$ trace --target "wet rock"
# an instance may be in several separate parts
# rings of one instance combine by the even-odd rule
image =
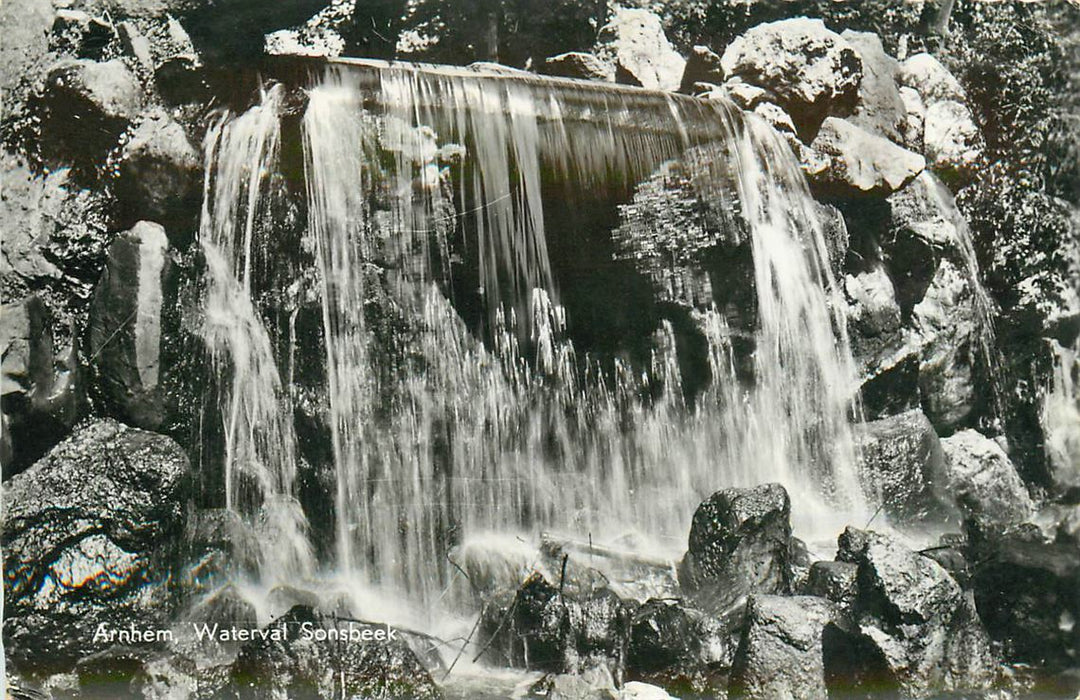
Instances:
[[[880,493],[884,511],[894,523],[927,525],[931,523],[958,522],[958,514],[946,489],[945,458],[939,439],[928,419],[920,410],[913,410],[899,415],[864,423],[859,433],[863,472],[867,483],[875,484]]]
[[[858,590],[856,578],[858,567],[856,563],[843,561],[817,561],[811,566],[809,574],[800,592],[804,595],[820,597],[837,604],[843,609],[850,609],[854,604]]]
[[[163,336],[162,315],[171,263],[164,229],[158,224],[143,221],[118,237],[109,247],[105,272],[95,291],[91,309],[89,345],[101,391],[113,410],[132,424],[151,429],[161,426],[165,419],[166,406],[163,390],[161,358]]]
[[[692,520],[687,553],[679,566],[679,582],[682,589],[701,605],[712,611],[723,611],[740,606],[746,595],[753,593],[788,593],[791,586],[791,545],[790,500],[784,488],[778,484],[766,484],[749,489],[733,488],[719,491],[698,506]]]
[[[1034,505],[1014,466],[1004,451],[997,443],[974,430],[961,431],[941,441],[946,459],[945,475],[949,492],[953,494],[961,508],[968,513],[999,524],[1006,525],[1024,521],[1034,512]]]
[[[272,694],[291,697],[369,697],[425,700],[443,697],[427,670],[412,651],[400,632],[386,626],[344,621],[327,617],[309,607],[297,606],[268,626],[267,639],[258,639],[243,645],[230,671],[232,683],[240,699],[266,698]],[[365,635],[369,638],[350,640],[349,635]]]
[[[775,130],[782,134],[794,136],[796,133],[796,127],[790,116],[781,108],[775,104],[770,102],[761,102],[754,107],[753,112],[759,116],[772,126]]]
[[[724,73],[720,57],[708,47],[699,45],[693,47],[686,63],[680,85],[679,91],[686,94],[693,94],[695,84],[699,83],[719,85],[724,82]]]
[[[62,439],[87,410],[84,384],[74,349],[56,351],[54,344],[51,316],[41,299],[35,294],[20,301],[0,307],[0,398],[5,423],[4,432],[8,442],[8,453],[2,457],[3,475],[5,480],[29,465]]]
[[[739,78],[734,78],[726,81],[722,87],[724,93],[743,110],[752,110],[763,101],[776,100],[775,96],[768,90],[746,82]]]
[[[826,698],[826,693],[822,640],[826,625],[839,617],[841,613],[836,605],[821,598],[806,596],[787,597],[763,595],[751,595],[747,603],[746,624],[732,668],[731,693],[738,697],[761,698]]]
[[[922,347],[919,368],[919,385],[927,415],[936,427],[944,431],[957,428],[967,423],[976,407],[975,368],[982,340],[979,336],[982,321],[978,318],[974,288],[968,275],[950,260],[942,260],[923,298],[913,309],[913,326],[920,336]]]
[[[874,135],[843,119],[828,117],[824,121],[809,149],[804,152],[802,164],[814,191],[827,198],[846,199],[885,196],[898,190],[918,176],[925,168],[925,158],[893,143],[886,138]]]
[[[747,83],[766,89],[778,97],[779,103],[793,118],[803,139],[809,142],[828,113],[846,113],[853,106],[864,69],[857,50],[839,35],[827,29],[819,19],[794,18],[758,25],[734,40],[727,48],[721,58],[725,75],[738,77]]]
[[[259,625],[255,606],[230,583],[199,599],[189,610],[182,614],[180,622],[174,628],[177,632],[170,646],[172,650],[199,660],[201,666],[230,663],[235,658],[240,646],[240,641],[224,640],[214,633],[218,629],[255,629]],[[206,632],[205,636],[200,638],[195,629]]]
[[[910,57],[901,63],[898,78],[902,85],[914,89],[919,94],[926,106],[943,100],[966,101],[966,96],[958,80],[934,57],[928,53],[920,53]]]
[[[555,673],[573,673],[596,663],[612,663],[619,667],[623,663],[632,607],[607,589],[600,589],[579,597],[572,597],[551,584],[540,573],[531,575],[511,596],[505,593],[490,599],[484,610],[478,634],[488,646],[486,654],[489,661],[501,665],[542,670]]]
[[[541,68],[541,72],[547,75],[605,82],[614,82],[615,76],[615,67],[594,54],[585,52],[569,52],[547,58]]]
[[[467,576],[471,588],[482,595],[489,595],[502,591],[515,589],[533,573],[542,555],[533,544],[523,542],[517,537],[485,537],[467,540],[453,550],[450,555],[453,561],[463,568]]]
[[[647,10],[614,6],[611,20],[601,30],[597,55],[615,65],[616,82],[641,86],[649,89],[673,91],[679,89],[686,62],[676,51],[665,36],[660,18]]]
[[[848,641],[876,663],[884,662],[889,685],[894,684],[907,697],[930,697],[949,692],[977,692],[989,689],[995,683],[997,662],[970,595],[937,562],[908,549],[892,538],[873,532],[861,532],[848,528],[841,537],[838,558],[858,563],[858,592],[853,610],[858,634]]]
[[[924,151],[930,169],[957,188],[972,180],[982,159],[983,151],[983,141],[981,133],[968,106],[953,100],[942,100],[928,105],[924,119],[923,138]]]
[[[105,153],[115,146],[120,135],[137,116],[143,104],[142,90],[135,75],[121,59],[115,59],[103,62],[78,59],[62,61],[49,71],[42,100],[47,113],[43,129],[42,144],[47,156],[72,163],[84,169],[90,169],[103,162]]]
[[[120,156],[118,190],[124,206],[131,216],[148,218],[164,222],[173,242],[180,247],[188,242],[190,233],[195,227],[191,212],[198,209],[201,162],[201,156],[188,139],[183,127],[162,111],[155,110],[144,115],[123,147]]]
[[[609,700],[619,696],[612,673],[605,667],[599,666],[590,668],[579,674],[547,674],[534,684],[530,689],[529,697],[551,700]]]
[[[693,674],[716,662],[730,663],[734,648],[732,630],[727,629],[720,619],[670,599],[652,599],[647,601],[634,613],[631,626],[627,662],[629,675],[656,674],[663,672]]]
[[[149,629],[165,628],[173,601],[166,585],[181,530],[188,462],[183,450],[169,438],[129,427],[106,419],[82,427],[26,471],[6,483],[3,537],[6,594],[4,632],[8,657],[17,668],[39,671],[61,669],[116,642],[95,634],[100,630],[128,630],[133,623]]]
[[[967,227],[952,195],[939,178],[930,172],[924,171],[906,186],[888,198],[889,213],[890,241],[886,241],[886,253],[894,240],[906,237],[917,239],[938,255],[961,256]],[[906,261],[898,260],[899,265]]]
[[[887,138],[897,143],[903,143],[902,137],[907,116],[907,109],[898,89],[897,80],[900,66],[895,59],[886,54],[879,37],[875,33],[846,30],[841,35],[859,54],[863,68],[863,75],[858,88],[857,105],[854,112],[849,118],[851,122],[871,132]]]
[[[976,605],[990,635],[1003,645],[1003,654],[1009,660],[1039,665],[1052,671],[1074,666],[1080,649],[1080,594],[1080,550],[1071,542],[1047,542],[1040,537],[1032,537],[1020,529],[1009,532],[984,535],[975,541],[972,557],[976,562],[972,577]]]

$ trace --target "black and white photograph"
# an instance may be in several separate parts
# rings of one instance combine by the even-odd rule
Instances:
[[[0,0],[0,549],[3,557],[1,700],[1080,700],[1080,0]]]

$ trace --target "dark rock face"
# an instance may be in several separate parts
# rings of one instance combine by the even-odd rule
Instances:
[[[728,77],[737,76],[747,83],[771,92],[795,122],[801,138],[805,141],[812,139],[827,113],[847,113],[854,102],[863,73],[862,61],[857,51],[842,37],[827,29],[819,19],[795,18],[758,25],[734,40],[726,49],[722,58],[723,70]]]
[[[534,573],[514,594],[493,598],[486,606],[480,623],[479,638],[488,645],[487,658],[498,664],[560,673],[575,672],[595,662],[611,663],[616,667],[623,666],[633,607],[605,587],[574,598],[550,584],[540,573]]]
[[[703,670],[711,663],[728,660],[734,649],[730,642],[730,633],[717,618],[671,600],[651,599],[643,604],[634,614],[631,627],[627,664],[629,675],[648,675],[664,672],[668,675],[683,673],[690,675]]]
[[[585,52],[570,52],[547,58],[541,67],[541,71],[547,75],[562,77],[609,82],[613,82],[615,71],[613,66],[594,54]]]
[[[163,333],[162,314],[166,299],[165,287],[171,271],[168,243],[164,230],[160,225],[144,221],[118,237],[109,247],[105,271],[95,291],[91,309],[89,344],[99,385],[110,406],[129,422],[148,429],[160,428],[165,418],[161,357]]]
[[[1073,541],[1047,543],[1040,538],[1027,536],[1021,529],[1000,535],[983,536],[975,544],[973,556],[976,560],[972,580],[976,606],[992,637],[1002,643],[1006,659],[1042,665],[1054,672],[1075,665],[1080,650],[1080,605],[1080,552]]]
[[[859,439],[862,453],[862,466],[866,483],[876,484],[886,513],[897,523],[959,522],[958,514],[945,488],[945,459],[939,438],[925,415],[918,409],[901,414],[863,424]]]
[[[706,46],[694,46],[687,60],[678,92],[689,94],[694,94],[696,84],[722,85],[725,76],[720,57]]]
[[[827,697],[822,639],[826,625],[840,617],[840,610],[834,603],[817,597],[803,596],[788,597],[764,595],[751,595],[747,602],[746,623],[732,669],[731,692],[735,697],[816,699]]]
[[[849,671],[861,664],[853,660],[863,656],[864,668],[876,668],[880,677],[875,681],[895,685],[907,697],[930,697],[945,692],[975,692],[989,689],[996,681],[997,660],[990,647],[990,641],[977,615],[972,597],[936,561],[909,550],[888,536],[848,528],[840,537],[838,559],[857,563],[858,590],[852,613],[857,629],[837,648],[845,648],[851,656]],[[837,683],[858,685],[860,680],[837,678]]]
[[[135,75],[122,60],[116,59],[102,62],[78,59],[62,61],[49,72],[43,98],[47,116],[44,128],[46,137],[43,141],[56,151],[47,155],[69,161],[84,169],[90,169],[104,161],[104,154],[115,145],[120,135],[138,114],[143,104],[142,89]]]
[[[805,595],[820,597],[837,604],[846,609],[850,609],[854,603],[857,595],[857,582],[856,577],[858,569],[856,563],[844,561],[817,561],[811,566],[807,579],[803,585],[800,592]]]
[[[362,642],[320,639],[319,635],[330,632],[387,635],[390,628],[343,621],[328,617],[308,607],[297,606],[271,624],[269,629],[277,631],[269,639],[250,642],[241,649],[230,671],[238,698],[255,700],[273,694],[282,694],[292,698],[317,698],[334,697],[432,700],[443,696],[427,671],[396,630],[393,639],[376,637]]]
[[[171,610],[171,596],[166,586],[179,532],[189,462],[183,452],[171,439],[104,420],[84,426],[29,469],[10,480],[4,490],[5,507],[3,532],[5,593],[4,635],[8,658],[20,669],[60,668],[112,644],[95,633],[103,626],[108,630],[128,629],[133,620],[153,628],[163,628]]]
[[[717,492],[697,508],[692,521],[687,554],[679,565],[679,582],[681,587],[701,605],[711,610],[721,611],[736,607],[750,593],[789,593],[791,585],[791,545],[790,500],[786,491],[778,484],[768,484],[748,489],[732,488]]]
[[[183,127],[163,112],[148,113],[131,134],[121,152],[119,185],[127,210],[138,216],[166,222],[172,238],[179,246],[189,241],[187,235],[194,227],[192,213],[198,209],[197,202],[201,156],[188,140]]]

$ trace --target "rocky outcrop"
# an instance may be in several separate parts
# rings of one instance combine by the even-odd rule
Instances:
[[[960,506],[968,514],[999,525],[1008,525],[1025,521],[1034,511],[1034,504],[1008,456],[997,443],[974,430],[961,431],[941,441],[945,456],[945,477],[948,491],[953,495]]]
[[[722,55],[722,66],[726,76],[733,76],[770,92],[795,122],[803,139],[809,142],[828,113],[848,113],[853,106],[863,74],[863,66],[858,51],[839,35],[827,29],[820,19],[795,18],[758,25],[734,40]]]
[[[180,530],[188,468],[187,456],[172,439],[104,420],[84,426],[29,469],[11,479],[4,487],[3,545],[6,598],[4,628],[6,653],[17,668],[29,670],[58,670],[49,666],[69,664],[116,642],[98,633],[99,629],[166,628],[173,601],[167,585]]]
[[[802,152],[803,168],[815,192],[826,199],[846,199],[885,196],[898,190],[918,176],[925,169],[925,158],[897,145],[885,138],[868,132],[844,119],[829,116],[824,121],[809,148]]]
[[[702,606],[711,611],[726,611],[739,606],[749,593],[789,593],[791,586],[791,545],[790,500],[784,488],[778,484],[769,484],[747,489],[733,488],[719,491],[698,506],[692,520],[687,553],[679,566],[679,582],[682,589]]]
[[[367,624],[328,617],[309,607],[297,606],[270,624],[267,639],[257,639],[243,646],[229,672],[238,698],[253,700],[279,694],[288,697],[373,697],[406,700],[434,700],[443,696],[428,671],[412,651],[401,633],[387,626]],[[341,635],[358,635],[354,641],[341,640]],[[329,638],[330,632],[335,632],[336,639]],[[312,633],[303,635],[304,628]]]
[[[884,663],[889,685],[895,684],[906,697],[924,698],[952,692],[975,692],[987,690],[996,682],[997,662],[970,595],[937,562],[908,549],[892,538],[873,532],[863,532],[848,528],[840,537],[838,559],[858,564],[858,593],[852,610],[857,630],[848,650],[856,655],[861,644],[866,669]],[[860,664],[856,656],[848,661]]]
[[[698,45],[693,47],[687,60],[681,81],[679,91],[686,94],[693,94],[700,92],[702,88],[697,86],[717,86],[722,84],[725,77],[720,57],[707,47]]]
[[[183,127],[161,110],[145,114],[124,145],[120,154],[118,183],[124,205],[130,216],[147,218],[165,222],[171,240],[180,245],[189,242],[194,223],[193,211],[197,210],[200,180],[201,156],[188,139]]]
[[[871,484],[879,491],[884,511],[895,523],[926,524],[937,522],[958,522],[958,514],[945,487],[945,457],[938,437],[925,415],[919,409],[863,424],[859,433],[864,483]]]
[[[120,135],[139,114],[144,100],[142,89],[136,76],[121,59],[114,59],[104,62],[77,59],[60,61],[48,74],[42,100],[46,115],[42,143],[48,150],[46,155],[64,162],[70,162],[83,169],[90,169],[103,163],[105,154],[116,145]]]
[[[641,86],[649,89],[673,91],[679,89],[686,62],[675,50],[665,35],[660,18],[647,10],[624,8],[615,5],[610,21],[601,29],[597,53],[600,57],[614,65],[616,82]]]
[[[787,597],[763,595],[751,595],[747,602],[746,623],[732,667],[731,692],[735,697],[812,699],[827,698],[822,636],[827,625],[842,615],[836,605],[821,598],[806,596]]]
[[[95,291],[91,311],[89,345],[94,371],[103,394],[113,409],[132,424],[151,429],[161,426],[165,419],[165,402],[161,358],[163,334],[162,317],[171,265],[165,231],[160,225],[150,222],[140,222],[129,231],[119,236],[109,247],[106,269]]]
[[[614,82],[616,68],[593,53],[581,52],[569,52],[547,58],[540,68],[544,74],[554,76],[608,82]]]
[[[840,35],[859,53],[863,68],[863,75],[858,88],[857,102],[854,112],[848,119],[853,123],[873,133],[887,138],[896,143],[903,144],[907,117],[907,109],[898,89],[899,63],[885,52],[879,37],[875,33],[846,30]]]

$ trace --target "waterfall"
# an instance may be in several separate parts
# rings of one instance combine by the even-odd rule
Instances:
[[[730,105],[623,88],[597,88],[570,81],[480,75],[457,69],[359,62],[333,66],[310,88],[303,123],[310,245],[321,282],[327,381],[335,477],[336,569],[434,602],[451,573],[446,556],[453,544],[483,533],[557,531],[610,540],[636,531],[638,543],[674,554],[684,546],[689,520],[698,502],[719,488],[781,480],[792,493],[799,532],[828,536],[866,512],[849,422],[855,388],[854,371],[818,214],[792,154],[773,131]],[[731,203],[729,215],[742,221],[751,241],[759,317],[750,387],[737,378],[728,329],[715,307],[699,314],[714,377],[710,387],[693,406],[683,396],[673,327],[665,320],[656,331],[651,367],[643,372],[621,359],[579,358],[567,330],[549,250],[544,187],[627,190],[662,164],[704,144],[720,145],[702,180],[703,194]],[[481,293],[488,313],[488,344],[477,340],[445,295],[449,250],[474,245]],[[389,373],[369,317],[372,295],[385,283],[392,291],[392,304],[414,327],[410,349],[416,365]]]
[[[1042,422],[1046,440],[1045,447],[1048,460],[1054,472],[1056,481],[1065,484],[1080,485],[1080,395],[1077,391],[1077,386],[1080,381],[1080,338],[1067,348],[1056,341],[1050,341],[1053,358],[1053,369],[1051,385],[1044,399],[1042,410]]]
[[[263,93],[260,103],[238,117],[223,113],[207,132],[204,142],[206,169],[199,239],[205,259],[206,295],[202,336],[210,352],[212,368],[219,387],[219,407],[224,445],[224,495],[226,508],[258,522],[253,523],[264,534],[259,559],[264,577],[286,580],[312,572],[312,557],[304,529],[304,517],[293,492],[296,472],[296,453],[291,411],[279,377],[270,338],[252,299],[256,226],[261,216],[267,179],[277,158],[280,135],[279,112],[285,90],[277,86]]]

